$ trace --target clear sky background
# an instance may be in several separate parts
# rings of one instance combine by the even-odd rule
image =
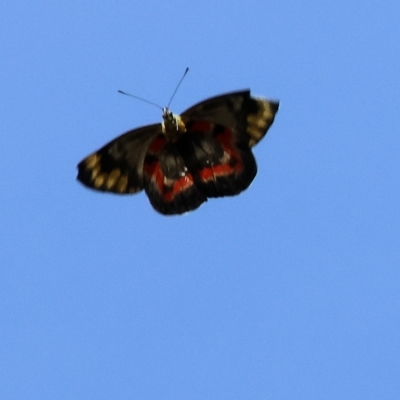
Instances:
[[[0,399],[400,399],[400,1],[288,1],[250,0],[198,2],[178,0],[91,2],[85,0],[62,2],[13,0],[0,5],[0,19],[1,248],[0,253]],[[165,105],[187,65],[191,69],[170,107],[177,113],[208,97],[242,88],[281,101],[279,113],[268,135],[254,150],[260,171],[250,188],[238,197],[212,200],[193,213],[178,217],[164,217],[152,210],[145,194],[123,197],[101,194],[86,189],[76,182],[76,165],[81,159],[124,131],[161,120],[160,110],[116,93],[119,88]]]

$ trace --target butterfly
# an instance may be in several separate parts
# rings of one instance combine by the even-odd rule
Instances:
[[[179,115],[174,114],[167,108],[163,108],[163,122],[134,129],[124,133],[81,161],[78,165],[77,179],[83,184],[91,189],[119,194],[133,194],[144,190],[155,210],[166,215],[182,214],[196,209],[209,198],[236,195],[248,188],[257,174],[257,165],[251,148],[263,138],[272,124],[279,106],[279,102],[251,96],[250,90],[243,90],[212,97],[193,106]]]

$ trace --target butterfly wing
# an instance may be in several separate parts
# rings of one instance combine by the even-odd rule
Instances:
[[[247,136],[249,145],[253,146],[259,142],[265,135],[272,124],[279,107],[279,102],[273,101],[258,97],[251,96],[250,90],[244,90],[225,94],[208,99],[193,106],[181,114],[182,119],[185,124],[191,121],[206,121],[221,125],[231,129],[235,132],[235,136]]]
[[[187,167],[183,156],[175,144],[167,141],[165,135],[160,134],[151,144],[145,156],[143,172],[145,185],[145,190],[152,205],[158,212],[168,215],[175,214],[179,214],[193,210],[199,207],[203,202],[207,200],[205,194],[201,192],[195,183],[193,175]]]
[[[235,92],[211,98],[192,107],[183,113],[181,117],[188,131],[178,139],[176,145],[192,175],[197,186],[207,197],[218,197],[236,195],[248,187],[256,175],[257,171],[256,161],[250,147],[254,145],[264,137],[273,120],[279,104],[265,99],[251,97],[249,90]]]
[[[120,194],[131,194],[143,190],[143,166],[146,153],[150,145],[162,130],[161,124],[153,124],[129,131],[116,138],[98,150],[81,161],[78,165],[78,174],[77,179],[86,186],[92,189]]]
[[[187,125],[188,131],[177,141],[176,146],[181,154],[189,171],[192,173],[195,184],[207,197],[219,197],[236,195],[247,188],[256,175],[257,169],[256,163],[253,155],[247,143],[245,143],[240,138],[235,138],[234,131],[221,125],[218,125],[207,122],[192,122]]]

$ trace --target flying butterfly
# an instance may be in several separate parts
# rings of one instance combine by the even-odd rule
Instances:
[[[196,209],[209,198],[236,195],[248,188],[257,173],[257,166],[251,148],[265,136],[273,121],[279,106],[278,102],[251,96],[250,90],[242,90],[210,98],[193,106],[179,115],[173,114],[168,107],[162,108],[163,122],[134,129],[124,133],[81,161],[78,165],[77,179],[86,186],[92,189],[119,194],[132,194],[144,190],[155,210],[166,215],[181,214]]]

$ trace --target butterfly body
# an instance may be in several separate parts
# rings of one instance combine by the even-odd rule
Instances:
[[[186,127],[179,115],[173,114],[168,108],[164,108],[162,118],[163,118],[162,127],[162,131],[168,140],[172,142],[176,142],[180,135],[186,132]]]
[[[123,194],[135,193],[144,189],[153,207],[159,212],[166,215],[179,214],[196,209],[210,197],[220,197],[236,195],[248,187],[257,173],[257,166],[251,148],[263,138],[274,119],[279,103],[265,99],[252,97],[249,90],[225,94],[206,100],[188,109],[180,115],[173,114],[168,108],[163,109],[163,122],[131,130],[113,140],[83,160],[78,165],[78,180],[90,188],[102,191]]]

